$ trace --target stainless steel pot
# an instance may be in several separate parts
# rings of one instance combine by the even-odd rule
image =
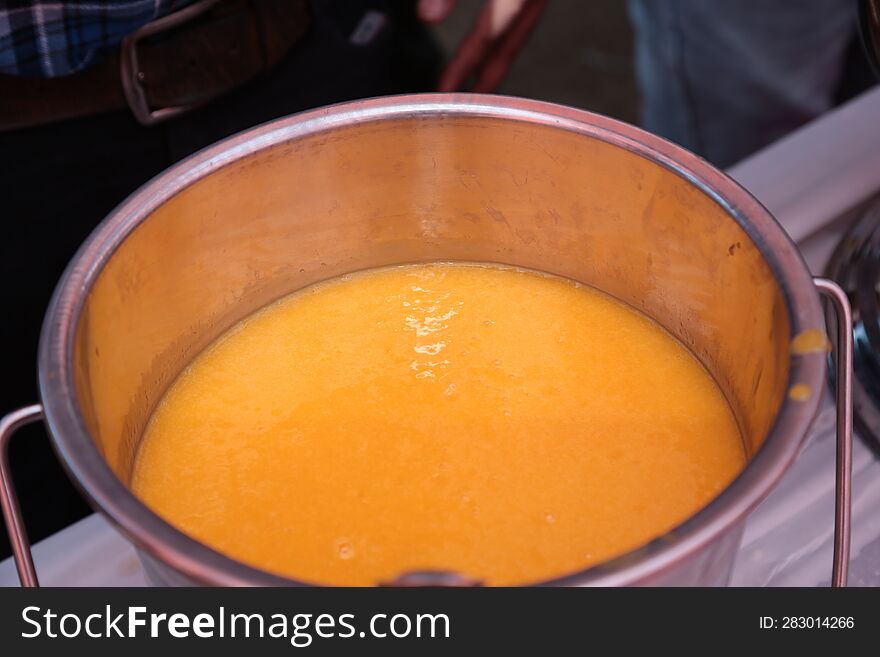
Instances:
[[[37,583],[4,452],[14,427],[43,416],[61,461],[87,497],[135,544],[153,581],[172,584],[273,585],[298,583],[239,563],[191,539],[151,512],[126,487],[143,426],[168,385],[193,356],[238,320],[280,296],[322,279],[367,267],[436,259],[502,262],[555,273],[596,286],[655,318],[698,356],[722,387],[740,424],[750,461],[741,475],[708,506],[668,534],[624,556],[545,585],[726,584],[746,517],[792,464],[817,413],[826,383],[827,354],[819,292],[833,300],[841,323],[850,322],[846,298],[833,283],[813,280],[793,243],[765,209],[733,181],[695,155],[629,125],[589,113],[538,102],[493,96],[425,95],[363,101],[315,110],[250,130],[195,155],[150,182],[117,208],[83,245],[60,282],[45,318],[39,360],[41,405],[22,409],[2,420],[1,498],[23,584]],[[834,584],[845,583],[848,552],[851,343],[841,345],[839,385],[838,482]]]

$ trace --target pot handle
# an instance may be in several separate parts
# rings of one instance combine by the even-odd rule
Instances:
[[[12,412],[0,419],[0,504],[13,552],[13,555],[20,581],[23,587],[39,587],[28,539],[14,487],[8,455],[8,448],[11,437],[18,428],[36,421],[43,417],[42,405],[34,404]]]
[[[836,398],[836,448],[835,513],[832,587],[843,587],[847,585],[850,552],[851,518],[852,433],[853,417],[853,392],[852,387],[853,351],[852,313],[847,294],[834,281],[815,277],[814,283],[819,293],[827,299],[834,310],[837,324],[835,348],[837,352],[835,380]]]

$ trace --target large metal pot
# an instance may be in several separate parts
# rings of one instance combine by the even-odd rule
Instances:
[[[48,310],[41,338],[39,369],[41,403],[5,417],[0,434],[4,449],[14,427],[43,416],[61,461],[87,497],[135,544],[153,581],[173,584],[272,585],[297,583],[232,560],[181,533],[145,507],[126,487],[142,430],[158,399],[188,361],[232,324],[275,298],[322,279],[369,267],[434,259],[502,262],[555,273],[599,287],[656,319],[697,355],[724,389],[742,430],[751,463],[711,504],[668,534],[626,555],[546,584],[589,585],[726,584],[746,517],[792,464],[817,413],[826,383],[824,320],[816,285],[791,240],[763,207],[728,177],[691,153],[626,124],[582,111],[537,102],[492,96],[424,95],[362,101],[312,111],[255,128],[190,157],[137,191],[100,225],[70,264]],[[848,549],[849,345],[844,345],[839,387],[838,490],[835,584],[845,582]],[[37,583],[4,455],[0,493],[24,584]],[[841,322],[848,322],[846,299],[833,284],[819,280],[818,289],[835,300]]]

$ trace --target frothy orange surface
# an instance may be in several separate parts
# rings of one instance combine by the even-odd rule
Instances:
[[[451,570],[494,584],[525,584],[571,573],[639,546],[677,525],[713,498],[745,466],[743,447],[733,415],[716,384],[689,351],[648,318],[595,290],[558,277],[493,265],[435,263],[372,270],[334,279],[289,296],[241,322],[198,357],[169,390],[149,423],[134,467],[133,489],[150,507],[191,536],[235,558],[267,570],[319,584],[372,585],[411,570]]]

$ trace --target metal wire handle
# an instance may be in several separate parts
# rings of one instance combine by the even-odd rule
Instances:
[[[847,295],[835,282],[817,277],[814,281],[817,290],[830,302],[835,312],[837,323],[835,348],[837,352],[835,381],[836,395],[836,442],[835,515],[832,587],[846,587],[850,553],[851,521],[852,432],[853,408],[853,352],[852,313]]]
[[[0,419],[0,504],[7,529],[19,578],[23,587],[35,587],[39,586],[28,539],[14,487],[8,453],[10,438],[18,428],[41,419],[43,415],[42,405],[37,404],[21,408],[12,412]]]

